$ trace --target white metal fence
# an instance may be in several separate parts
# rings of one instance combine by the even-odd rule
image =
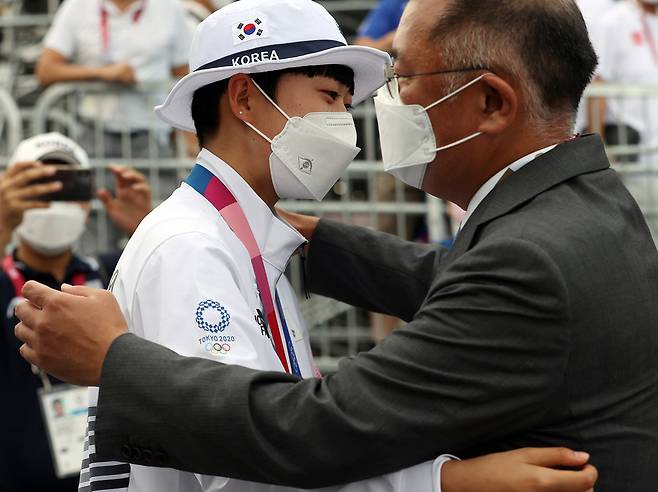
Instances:
[[[13,99],[6,90],[0,89],[0,165],[5,165],[7,157],[1,157],[10,155],[21,140],[23,135],[21,118],[19,109]]]

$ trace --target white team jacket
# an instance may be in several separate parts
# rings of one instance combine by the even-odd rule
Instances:
[[[241,365],[256,369],[279,371],[283,369],[270,340],[257,321],[257,310],[262,310],[249,255],[245,248],[212,205],[185,182],[172,196],[145,218],[129,242],[118,264],[111,289],[118,300],[131,332],[168,347],[182,355],[200,357],[224,363]],[[303,377],[313,377],[318,374],[313,363],[307,331],[299,312],[295,295],[284,273],[290,258],[305,241],[298,232],[275,216],[269,208],[235,170],[205,149],[198,155],[198,162],[212,172],[230,189],[245,212],[263,257],[272,292],[277,288]],[[129,492],[192,492],[196,491],[253,492],[281,492],[297,490],[219,477],[204,476],[175,470],[131,465]],[[322,490],[337,492],[440,492],[440,468],[446,457],[404,471],[370,480]]]

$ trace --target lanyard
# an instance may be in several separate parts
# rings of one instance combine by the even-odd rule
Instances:
[[[278,294],[275,290],[275,298],[280,319],[282,323],[284,335],[293,372],[297,376],[301,377],[301,373],[295,351],[293,343],[290,337],[290,331],[288,327],[280,299]]]
[[[12,255],[7,255],[2,262],[2,268],[9,277],[12,283],[16,296],[20,296],[23,288],[26,282],[26,280],[23,274],[16,266],[14,259]],[[86,281],[86,275],[83,273],[78,273],[73,275],[72,282],[73,285],[85,285]]]
[[[642,14],[641,18],[643,33],[652,55],[654,62],[654,64],[658,66],[658,50],[655,39],[652,32],[651,27],[648,22],[646,14]]]
[[[100,13],[100,28],[102,47],[104,53],[108,53],[110,48],[109,14],[107,8],[103,4],[101,0]],[[135,24],[139,22],[144,11],[146,3],[146,0],[142,0],[141,4],[137,10],[133,13],[133,23]]]
[[[271,334],[275,351],[285,371],[301,377],[300,371],[293,344],[291,340],[278,293],[276,293],[276,303],[283,327],[280,331],[276,313],[262,256],[252,230],[242,208],[226,185],[208,170],[198,163],[188,177],[186,182],[213,205],[236,236],[241,242],[249,254],[259,293]],[[289,368],[286,352],[280,332],[283,331],[292,369]]]

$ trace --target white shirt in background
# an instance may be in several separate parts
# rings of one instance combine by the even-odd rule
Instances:
[[[591,42],[598,55],[600,49],[602,34],[602,20],[607,13],[615,6],[617,2],[613,0],[577,0],[576,2],[581,11],[587,27]],[[588,109],[587,100],[583,99],[580,104],[575,128],[579,132],[583,132],[586,128],[588,120]]]
[[[658,54],[658,15],[646,14],[634,0],[629,0],[617,4],[604,18],[602,22],[599,74],[604,82],[623,84],[639,84],[658,86],[658,56],[654,58],[651,47],[651,38]],[[640,132],[642,145],[654,147],[658,145],[658,96],[650,98],[636,98],[610,99],[606,100],[608,109],[607,116],[608,123],[619,122],[630,126]],[[658,163],[658,154],[641,159],[644,162]],[[651,35],[647,36],[647,30]]]
[[[577,0],[576,2],[581,11],[587,26],[589,34],[595,49],[598,52],[601,37],[602,21],[603,17],[618,3],[614,0]]]
[[[192,35],[181,2],[177,0],[135,0],[124,13],[110,0],[65,0],[58,10],[52,25],[44,41],[44,46],[61,54],[72,63],[85,66],[99,66],[116,63],[130,63],[135,71],[137,85],[122,96],[112,95],[90,96],[84,98],[79,109],[81,117],[90,122],[101,121],[110,131],[139,130],[168,127],[155,118],[152,108],[163,100],[171,84],[171,68],[187,64]],[[109,49],[104,49],[101,24],[101,5],[108,13],[107,29],[109,40]],[[153,84],[162,84],[162,90],[153,91]],[[139,19],[135,21],[135,11],[142,9]]]

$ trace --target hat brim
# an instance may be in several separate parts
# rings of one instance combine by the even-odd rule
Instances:
[[[70,165],[84,167],[84,164],[80,162],[75,156],[67,152],[61,151],[53,151],[43,155],[39,157],[39,161],[57,160]]]
[[[293,58],[236,66],[207,69],[190,73],[179,81],[171,91],[163,104],[155,107],[155,111],[158,117],[175,128],[194,133],[196,132],[191,113],[192,98],[195,91],[202,87],[231,77],[241,73],[260,73],[307,66],[330,65],[342,65],[350,67],[354,72],[355,91],[353,101],[355,105],[365,100],[385,83],[385,65],[391,61],[389,55],[383,51],[363,46],[342,46]]]

